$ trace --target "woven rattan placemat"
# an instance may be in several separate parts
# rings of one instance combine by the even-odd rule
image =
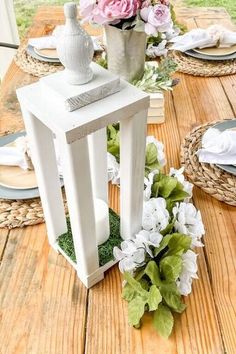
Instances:
[[[177,71],[195,76],[209,77],[220,76],[230,75],[236,73],[236,59],[232,60],[222,61],[210,61],[194,58],[177,51],[172,51],[170,55],[175,62],[176,62],[178,66]]]
[[[218,122],[211,122],[200,126],[191,131],[185,138],[181,146],[181,163],[185,168],[185,172],[189,180],[196,185],[202,189],[213,197],[230,205],[236,206],[236,176],[233,175],[222,170],[218,167],[214,165],[205,163],[200,163],[196,154],[196,153],[201,146],[202,137],[206,130]]]
[[[17,51],[17,52],[14,58],[15,63],[25,72],[38,77],[42,77],[46,75],[51,74],[63,69],[63,66],[60,64],[56,64],[52,63],[44,62],[32,57],[32,56],[28,54],[26,49],[27,45],[23,44],[22,44]]]
[[[30,225],[34,225],[39,224],[44,222],[43,210],[41,203],[40,198],[33,198],[35,199],[19,200],[10,200],[0,199],[0,228],[6,228],[10,229],[18,227],[22,227]],[[64,194],[63,196],[64,200],[65,211],[67,214],[67,205]]]

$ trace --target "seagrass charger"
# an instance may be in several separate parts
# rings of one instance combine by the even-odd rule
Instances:
[[[219,122],[210,122],[193,129],[185,138],[181,146],[180,157],[181,155],[181,163],[185,168],[185,172],[189,180],[207,193],[218,200],[230,205],[236,206],[236,176],[224,171],[215,165],[213,164],[203,163],[199,162],[196,152],[201,148],[201,143],[203,134],[211,127]]]

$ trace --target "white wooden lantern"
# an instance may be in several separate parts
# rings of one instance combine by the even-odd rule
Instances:
[[[94,198],[98,198],[108,203],[107,165],[106,136],[106,125],[120,121],[120,127],[121,148],[120,155],[120,188],[121,208],[120,219],[121,235],[123,239],[131,238],[141,228],[145,158],[147,112],[149,105],[149,96],[145,93],[122,80],[120,92],[114,94],[72,112],[66,111],[65,106],[54,100],[53,95],[43,95],[40,83],[35,83],[16,90],[21,107],[27,133],[31,144],[32,155],[46,223],[49,242],[53,248],[63,254],[76,269],[79,277],[86,287],[90,287],[102,279],[105,271],[117,262],[112,261],[99,268],[98,249],[95,232]],[[60,147],[60,155],[67,201],[70,215],[70,220],[77,263],[73,263],[69,258],[59,247],[57,241],[58,237],[67,231],[66,218],[64,208],[53,140],[54,134]]]

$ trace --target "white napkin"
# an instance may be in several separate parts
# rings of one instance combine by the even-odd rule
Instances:
[[[64,24],[56,27],[53,31],[51,36],[46,36],[34,38],[30,38],[28,42],[28,44],[39,50],[42,49],[55,49],[57,46],[57,41],[63,32],[64,28]],[[93,40],[94,48],[95,51],[102,51],[103,49],[100,43],[101,37],[99,36],[91,36],[92,40]]]
[[[229,47],[236,44],[236,32],[230,31],[222,26],[218,25],[213,25],[206,29],[194,29],[184,35],[175,37],[170,40],[170,42],[174,43],[170,49],[178,50],[184,52],[191,49],[212,47],[216,46],[221,47]]]
[[[25,170],[28,169],[33,169],[33,168],[30,157],[30,152],[27,138],[25,137],[20,137],[15,140],[14,145],[15,146],[8,146],[0,147],[0,165],[14,166],[18,166]]]
[[[222,132],[215,128],[211,128],[203,135],[202,142],[202,149],[199,149],[197,153],[200,162],[221,164],[232,165],[236,164],[236,131],[231,130],[227,130]]]

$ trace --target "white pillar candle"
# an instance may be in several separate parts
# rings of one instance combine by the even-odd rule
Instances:
[[[100,199],[96,198],[94,201],[95,220],[96,224],[96,235],[97,245],[100,245],[107,241],[110,235],[109,214],[109,209],[107,203]]]

